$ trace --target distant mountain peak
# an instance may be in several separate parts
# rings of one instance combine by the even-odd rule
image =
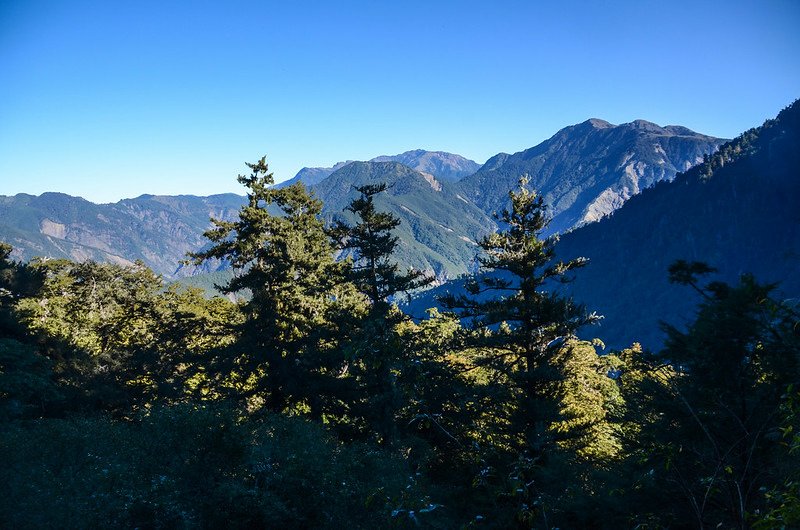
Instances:
[[[355,161],[351,160],[346,160],[348,161],[339,162],[333,165],[330,169],[337,170]]]
[[[667,125],[662,128],[665,130],[676,136],[692,136],[699,137],[712,138],[712,137],[698,133],[686,127],[678,125]]]
[[[429,151],[422,149],[414,149],[395,155],[383,155],[370,159],[369,162],[395,162],[400,163],[416,171],[427,173],[432,175],[437,179],[451,182],[459,180],[474,173],[480,168],[479,164],[460,155],[441,151]],[[336,171],[355,162],[351,159],[343,162],[339,162],[331,167],[304,167],[292,179],[276,184],[277,188],[291,185],[297,182],[301,182],[308,186],[316,185]]]
[[[355,162],[355,160],[347,160],[345,161],[341,161],[336,163],[330,167],[303,167],[300,172],[308,170],[337,170],[351,163]]]
[[[654,133],[662,135],[674,135],[674,132],[653,122],[642,119],[637,119],[631,122],[622,124],[619,126],[647,133]],[[697,134],[692,131],[687,130],[691,134]]]
[[[352,159],[346,161],[338,162],[331,167],[304,167],[291,179],[275,184],[279,188],[289,186],[301,181],[306,186],[312,186],[320,182],[336,171],[349,164],[354,162]]]
[[[413,149],[400,154],[395,156],[412,155],[421,155],[427,153],[427,152],[440,154],[444,152],[438,151],[427,151],[423,149]]]
[[[415,149],[395,155],[385,155],[373,158],[369,161],[376,162],[397,161],[417,171],[430,174],[441,180],[453,182],[475,173],[480,168],[479,164],[460,155],[441,151],[429,151],[421,149]]]
[[[582,127],[589,127],[596,130],[607,129],[613,129],[619,127],[625,129],[630,129],[648,132],[653,132],[666,135],[683,136],[690,136],[710,138],[715,138],[698,133],[684,126],[676,125],[671,125],[661,126],[656,123],[643,119],[636,119],[630,122],[615,125],[605,120],[597,118],[591,118],[575,126],[563,128],[559,133]]]
[[[604,120],[596,118],[591,118],[582,123],[589,125],[594,128],[598,129],[602,129],[614,127],[614,125]]]

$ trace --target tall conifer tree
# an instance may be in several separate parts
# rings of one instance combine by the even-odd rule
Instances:
[[[237,180],[248,188],[247,204],[243,206],[236,221],[212,220],[216,227],[204,234],[214,244],[210,249],[191,255],[197,264],[213,258],[229,261],[238,273],[223,290],[229,293],[249,291],[251,297],[242,304],[246,316],[236,354],[223,356],[227,362],[222,375],[234,375],[241,395],[261,398],[270,410],[281,411],[292,405],[305,401],[315,394],[312,377],[337,366],[325,366],[316,339],[316,330],[325,323],[326,313],[333,300],[332,291],[341,278],[341,267],[333,260],[333,249],[319,217],[323,203],[309,195],[302,183],[275,189],[273,176],[263,158],[253,164],[246,164],[253,172],[247,176],[240,175]]]
[[[543,198],[527,188],[527,178],[522,178],[519,190],[510,192],[511,209],[497,216],[504,229],[485,238],[479,243],[485,254],[478,257],[483,269],[493,273],[466,283],[468,295],[448,295],[439,299],[444,305],[472,323],[471,345],[479,351],[476,363],[504,376],[514,390],[514,414],[509,425],[517,438],[520,450],[538,456],[553,439],[548,427],[559,418],[560,403],[559,398],[564,359],[579,328],[596,320],[597,316],[552,289],[569,280],[568,273],[585,265],[587,260],[580,258],[565,262],[554,260],[555,236],[544,239],[540,236],[549,223]]]
[[[338,220],[328,232],[341,251],[350,252],[352,258],[348,276],[357,289],[369,299],[369,310],[358,326],[351,339],[352,351],[352,371],[358,380],[359,395],[352,407],[382,443],[392,443],[397,435],[395,416],[400,406],[400,392],[397,386],[397,377],[407,359],[397,326],[407,317],[390,301],[399,293],[424,286],[433,280],[421,271],[411,269],[401,272],[397,263],[392,260],[392,254],[400,241],[392,232],[401,221],[390,213],[377,211],[374,202],[375,196],[387,190],[387,184],[381,183],[357,187],[360,196],[352,201],[347,209],[358,217],[358,222],[352,226]]]

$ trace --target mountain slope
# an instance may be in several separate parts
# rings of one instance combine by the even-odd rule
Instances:
[[[369,183],[386,182],[389,186],[388,191],[376,197],[376,206],[379,210],[391,212],[403,221],[396,231],[401,241],[395,257],[402,265],[433,271],[441,278],[450,278],[466,272],[473,266],[476,248],[474,241],[495,229],[494,222],[479,209],[455,193],[450,183],[438,180],[433,175],[416,171],[398,162],[354,162],[337,171],[311,189],[325,204],[324,213],[329,219],[340,217],[352,223],[356,220],[351,213],[344,211],[352,199],[359,195],[354,187]]]
[[[780,282],[777,297],[800,298],[800,103],[796,102],[775,118],[722,146],[716,154],[669,182],[662,182],[632,198],[610,216],[564,235],[556,247],[559,258],[570,259],[580,256],[589,258],[589,264],[575,273],[575,282],[560,288],[605,317],[598,325],[582,331],[586,338],[599,337],[610,347],[623,348],[637,341],[652,349],[660,348],[665,337],[659,327],[661,321],[680,327],[691,321],[699,296],[689,288],[668,283],[667,268],[676,260],[703,261],[718,269],[718,273],[705,279],[736,282],[740,274],[751,272],[761,282]],[[447,292],[463,292],[463,282],[459,280],[441,286],[418,297],[408,306],[414,315],[423,316],[425,308],[436,305],[435,296]]]
[[[704,163],[679,176],[671,183],[663,183],[633,198],[609,218],[567,234],[558,245],[558,253],[566,259],[580,255],[590,259],[590,264],[578,273],[571,288],[576,298],[606,317],[600,326],[592,331],[613,346],[622,347],[636,340],[656,349],[663,341],[659,320],[678,326],[691,319],[697,298],[690,288],[667,284],[667,267],[676,260],[703,261],[720,270],[715,278],[734,283],[742,273],[751,272],[761,281],[780,282],[780,297],[800,297],[800,104],[796,102],[775,119],[747,132],[724,146]]]
[[[574,227],[597,220],[617,209],[630,197],[660,181],[672,179],[678,173],[702,161],[704,155],[714,151],[724,140],[703,135],[678,126],[663,127],[641,120],[616,126],[602,120],[590,119],[585,122],[562,129],[549,139],[535,147],[510,155],[502,153],[493,157],[477,172],[459,182],[461,193],[488,213],[506,208],[508,190],[516,186],[521,175],[529,174],[531,187],[543,195],[553,217],[550,229],[554,232],[564,232]]]
[[[193,270],[180,270],[179,263],[188,251],[196,251],[207,243],[201,234],[210,227],[209,216],[231,220],[245,199],[232,193],[206,197],[186,196],[159,196],[145,195],[111,204],[95,204],[80,198],[58,193],[46,193],[39,196],[20,194],[10,197],[0,197],[0,233],[3,239],[15,247],[14,255],[16,259],[28,260],[36,256],[61,257],[80,261],[88,259],[124,263],[141,260],[155,271],[169,277],[191,274]],[[207,269],[212,270],[216,267],[212,263]]]

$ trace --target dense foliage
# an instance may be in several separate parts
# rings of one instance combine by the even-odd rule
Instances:
[[[382,184],[361,186],[346,217],[326,228],[321,218],[322,205],[300,184],[275,189],[264,158],[238,179],[250,190],[236,221],[216,220],[206,249],[192,256],[195,263],[223,259],[235,267],[220,289],[233,297],[205,298],[199,289],[169,286],[140,262],[129,266],[41,259],[23,265],[10,259],[11,247],[0,245],[0,507],[0,527],[17,528],[675,528],[788,528],[800,525],[800,414],[800,314],[796,306],[775,297],[775,287],[744,273],[737,282],[703,281],[712,268],[697,262],[677,262],[669,269],[670,289],[695,293],[701,300],[689,326],[665,326],[669,338],[663,351],[649,352],[638,346],[601,354],[602,342],[578,340],[577,333],[599,320],[564,289],[586,264],[585,259],[558,260],[554,238],[545,238],[548,218],[543,198],[522,184],[509,195],[510,208],[499,216],[501,230],[481,240],[481,267],[492,274],[467,282],[468,293],[444,299],[448,312],[431,311],[421,321],[404,313],[395,302],[405,293],[431,280],[416,270],[402,271],[395,262],[397,217],[380,209],[377,198],[388,191]]]

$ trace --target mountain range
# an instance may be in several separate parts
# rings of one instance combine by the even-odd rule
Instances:
[[[392,156],[380,156],[366,162],[342,162],[330,168],[304,168],[292,179],[278,186],[302,182],[325,203],[324,215],[328,220],[349,214],[343,210],[357,193],[354,187],[370,182],[386,182],[390,189],[378,199],[378,205],[402,219],[398,234],[402,241],[396,256],[401,265],[428,270],[444,281],[475,270],[477,249],[475,241],[497,228],[492,213],[506,204],[509,190],[515,187],[520,175],[525,174],[552,205],[554,231],[564,232],[610,213],[635,194],[658,181],[671,180],[679,170],[695,165],[724,141],[675,126],[661,127],[641,120],[616,126],[595,119],[563,129],[541,144],[519,153],[495,155],[482,166],[461,156],[444,152],[416,150]],[[145,195],[111,204],[96,204],[63,194],[47,193],[37,197],[24,194],[0,198],[0,239],[13,244],[17,260],[44,256],[128,263],[138,259],[169,279],[224,269],[223,263],[210,263],[199,269],[179,265],[187,252],[200,249],[207,243],[201,235],[209,226],[209,217],[231,220],[245,199],[232,193],[207,197]]]
[[[81,198],[59,193],[45,193],[39,196],[20,194],[13,196],[0,196],[0,239],[13,245],[15,259],[29,260],[34,257],[66,258],[79,261],[90,259],[127,265],[139,259],[157,272],[169,277],[180,276],[181,267],[179,263],[189,251],[195,251],[207,244],[202,234],[209,226],[209,217],[229,220],[235,218],[244,198],[235,194],[225,194],[200,197],[190,195],[170,196],[145,195],[111,204],[96,204]],[[216,269],[213,263],[198,271],[205,272]]]

